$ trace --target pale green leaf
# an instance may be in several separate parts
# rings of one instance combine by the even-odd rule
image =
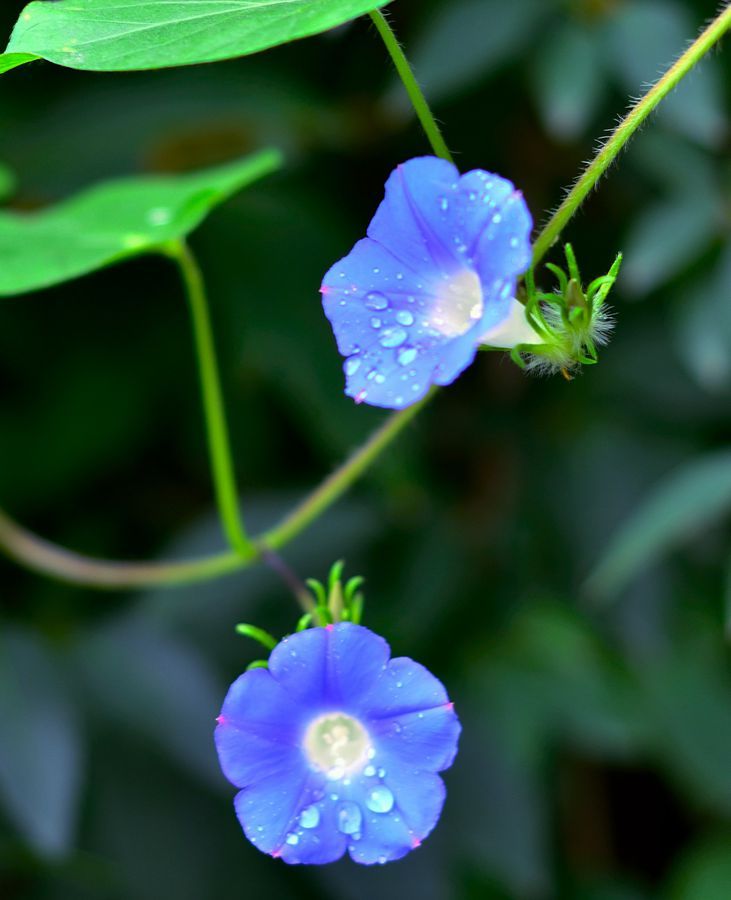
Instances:
[[[242,188],[278,168],[281,162],[279,152],[268,150],[239,161],[215,168],[183,175],[137,176],[103,183],[53,207],[34,213],[0,212],[0,296],[8,296],[43,288],[69,280],[128,257],[154,251],[167,242],[183,237],[193,230],[214,207]]]
[[[610,541],[604,554],[594,569],[586,586],[595,597],[606,598],[615,595],[645,568],[683,540],[712,525],[723,515],[731,511],[731,452],[722,452],[693,461],[675,472],[657,486],[650,496],[639,503],[637,510]]]
[[[6,630],[0,637],[0,803],[11,822],[34,849],[42,855],[56,857],[67,853],[72,844],[81,783],[82,751],[78,717],[62,677],[61,669],[45,645],[30,633]]]
[[[258,52],[292,40],[323,32],[385,5],[390,0],[63,0],[57,3],[32,2],[23,10],[12,34],[6,53],[33,55],[70,68],[101,71],[148,69],[218,61]],[[29,60],[24,58],[10,65],[16,65]]]

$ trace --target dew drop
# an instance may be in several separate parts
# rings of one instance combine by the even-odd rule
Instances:
[[[364,770],[364,775],[368,777],[372,777],[376,774],[376,770],[374,766],[372,765],[368,765]]]
[[[376,267],[375,266],[372,270],[373,274],[377,274],[376,275],[380,273],[380,268]]]
[[[293,846],[298,845],[299,839],[298,835],[294,833],[290,833],[286,838],[286,844]]]
[[[389,307],[389,301],[381,292],[369,292],[365,298],[365,304],[367,308],[374,310],[383,310]]]
[[[345,364],[345,372],[347,376],[352,376],[359,370],[362,360],[350,357]]]
[[[393,808],[394,802],[394,797],[390,789],[383,785],[381,785],[372,789],[367,796],[366,801],[366,805],[371,812],[382,813],[387,813]]]
[[[499,213],[495,213],[492,218],[492,222],[495,224],[499,224],[502,220],[502,216]]]
[[[375,329],[379,329],[382,325],[383,324],[381,319],[377,317],[371,317],[370,322],[371,326]]]
[[[378,774],[379,778],[383,779],[386,775],[386,771],[383,767],[378,769]]]
[[[395,276],[397,280],[403,280],[404,276],[402,272],[397,272]]]
[[[405,330],[398,328],[384,329],[378,342],[385,348],[396,348],[405,342],[408,336]]]
[[[315,828],[319,824],[320,818],[320,812],[316,805],[312,805],[303,810],[300,816],[299,822],[302,828],[309,829]]]
[[[413,324],[414,320],[413,314],[407,310],[401,310],[396,313],[395,319],[398,323],[405,326],[409,326]]]
[[[415,348],[411,347],[402,350],[397,357],[399,364],[403,366],[408,366],[416,359],[418,352]]]
[[[337,821],[338,829],[344,834],[355,834],[359,832],[362,822],[362,814],[360,808],[354,803],[349,801],[343,803],[338,810],[337,815]]]
[[[443,196],[440,200],[440,207],[442,211],[447,211],[449,206],[448,198],[444,197]]]

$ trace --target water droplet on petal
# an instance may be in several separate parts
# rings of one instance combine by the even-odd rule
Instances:
[[[374,766],[372,765],[368,765],[364,770],[364,774],[368,777],[372,777],[376,774],[376,770]]]
[[[389,301],[381,292],[369,292],[365,298],[365,304],[369,309],[376,310],[383,310],[389,307]]]
[[[416,359],[418,352],[415,348],[411,347],[402,350],[397,357],[399,364],[403,366],[408,366]]]
[[[449,203],[447,198],[446,197],[442,197],[441,199],[440,197],[440,207],[442,211],[447,211],[449,206]]]
[[[316,805],[312,805],[303,810],[300,816],[299,821],[302,828],[309,829],[315,828],[319,824],[320,818],[320,812]]]
[[[405,342],[408,336],[406,331],[399,328],[390,328],[388,329],[384,329],[379,340],[380,344],[384,347],[389,348],[396,348]]]
[[[371,326],[375,329],[379,329],[382,325],[383,324],[381,319],[377,317],[371,317],[370,322]]]
[[[298,834],[292,833],[286,836],[286,844],[293,846],[297,845],[299,841]]]
[[[349,801],[343,803],[337,811],[337,824],[340,831],[345,834],[354,834],[360,831],[362,820],[362,814],[360,808],[354,803]]]
[[[409,326],[413,324],[414,320],[413,314],[407,310],[401,310],[396,313],[395,319],[398,323],[405,326]]]
[[[361,364],[361,360],[351,357],[346,361],[345,366],[345,372],[347,376],[351,376],[355,374],[359,369]]]
[[[366,800],[366,805],[371,812],[382,813],[387,813],[393,808],[394,802],[394,797],[389,788],[384,785],[379,785],[371,790],[368,794]]]

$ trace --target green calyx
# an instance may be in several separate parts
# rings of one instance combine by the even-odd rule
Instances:
[[[618,254],[608,273],[593,280],[585,289],[571,244],[566,244],[564,248],[568,272],[553,264],[545,264],[558,280],[558,289],[550,293],[537,290],[532,269],[525,275],[524,298],[526,317],[540,339],[536,344],[519,344],[512,348],[511,357],[520,367],[532,371],[552,374],[560,371],[566,378],[583,365],[594,365],[598,360],[597,347],[607,343],[613,322],[606,299],[617,278],[623,255]]]
[[[342,578],[345,562],[340,560],[331,567],[326,584],[310,578],[306,582],[312,593],[314,600],[314,608],[299,619],[295,629],[295,633],[311,627],[325,626],[344,621],[360,624],[363,610],[364,598],[360,590],[365,578],[361,576],[350,577],[344,584]],[[241,623],[236,626],[236,632],[257,642],[270,653],[279,642],[275,637],[265,630],[246,623]],[[247,671],[256,668],[264,668],[268,666],[267,660],[259,659],[250,663],[247,667]]]
[[[335,563],[330,570],[326,585],[314,579],[308,579],[306,583],[311,590],[315,601],[315,609],[301,618],[297,628],[298,632],[312,625],[323,626],[343,621],[349,621],[359,625],[362,617],[364,598],[360,590],[365,578],[361,576],[353,576],[344,583],[342,579],[345,562],[341,560]]]

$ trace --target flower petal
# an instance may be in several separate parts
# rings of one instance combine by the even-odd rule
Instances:
[[[352,710],[359,697],[370,690],[373,683],[384,670],[389,657],[389,647],[385,640],[364,627],[351,623],[340,623],[333,626],[313,628],[292,635],[280,643],[270,655],[269,671],[278,684],[292,697],[308,703],[308,718],[313,718],[323,710]]]
[[[360,839],[351,843],[348,848],[352,860],[362,864],[383,863],[401,858],[420,845],[434,827],[440,816],[445,796],[443,781],[433,773],[416,770],[411,766],[405,766],[394,758],[389,761],[381,779],[362,778],[352,787],[350,797],[357,802],[363,812]]]
[[[229,724],[242,731],[270,741],[293,745],[299,742],[303,718],[303,711],[282,688],[267,669],[257,668],[242,674],[231,686],[224,701],[218,722]]]
[[[383,673],[389,658],[390,650],[388,643],[381,637],[364,627],[351,623],[341,623],[325,630],[329,635],[328,660],[328,694],[337,703],[342,701],[344,711],[355,711],[360,698],[370,690],[374,681]]]
[[[474,252],[474,263],[483,287],[484,314],[480,324],[481,333],[502,322],[509,317],[516,288],[517,277],[529,267],[531,260],[530,234],[532,226],[532,220],[522,195],[515,190],[504,201],[493,214],[489,224],[481,233]]]
[[[300,762],[281,772],[247,787],[237,794],[234,802],[237,815],[247,837],[262,852],[277,856],[281,855],[283,847],[302,810],[315,800],[316,787],[312,784],[314,778],[302,759]]]
[[[417,157],[400,165],[390,174],[385,187],[385,196],[367,230],[368,237],[389,249],[403,265],[411,267],[417,273],[434,269],[438,274],[451,273],[459,262],[452,234],[443,219],[443,201],[455,191],[459,176],[456,167],[447,161],[434,157]]]
[[[392,718],[406,714],[422,712],[438,707],[449,705],[449,699],[442,683],[423,666],[409,658],[401,657],[390,661],[378,681],[374,682],[368,694],[361,699],[361,707],[369,718],[378,719]]]
[[[215,741],[221,767],[226,778],[237,787],[242,788],[290,770],[292,766],[298,764],[302,755],[300,750],[287,744],[277,743],[239,729],[230,724],[223,722],[215,730]]]
[[[279,854],[284,862],[291,864],[301,863],[319,865],[333,862],[341,858],[346,850],[348,837],[338,829],[336,805],[331,799],[327,798],[304,807],[299,813],[297,820],[292,826]],[[317,823],[312,825],[316,817]]]
[[[404,713],[391,717],[370,721],[370,733],[377,750],[377,763],[386,766],[381,757],[397,759],[405,765],[435,772],[450,768],[456,754],[461,726],[452,704],[448,703],[424,711]]]
[[[275,647],[270,656],[268,670],[281,688],[296,701],[301,709],[306,709],[310,718],[327,707],[327,659],[328,637],[326,628],[316,627],[291,635],[283,640]]]
[[[403,408],[422,398],[434,383],[449,383],[471,362],[475,354],[476,334],[451,340],[432,325],[432,312],[445,288],[442,275],[435,269],[423,271],[418,275],[395,260],[391,253],[373,240],[367,238],[358,242],[350,253],[326,274],[322,287],[324,312],[332,324],[339,350],[345,358],[346,394],[360,401],[388,408]]]

